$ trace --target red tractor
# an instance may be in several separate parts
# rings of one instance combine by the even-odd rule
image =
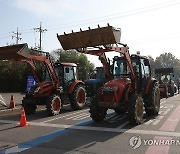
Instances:
[[[155,73],[157,78],[159,82],[159,86],[160,90],[161,98],[168,98],[169,94],[171,96],[174,96],[175,90],[174,91],[175,84],[172,78],[174,77],[173,72],[173,68],[157,68],[159,69],[155,69]]]
[[[135,124],[139,124],[143,121],[144,107],[147,115],[157,115],[159,111],[160,107],[160,93],[157,80],[151,76],[151,71],[149,61],[147,58],[139,55],[130,55],[128,50],[128,46],[120,43],[120,30],[108,25],[108,27],[99,28],[97,29],[90,29],[86,31],[80,31],[80,32],[61,35],[57,35],[58,38],[61,44],[64,49],[75,49],[82,53],[94,55],[98,56],[104,67],[108,81],[100,88],[98,94],[91,99],[90,114],[94,121],[102,121],[106,116],[108,109],[114,109],[117,114],[121,114],[127,112],[130,123]],[[115,56],[113,60],[113,64],[111,66],[109,60],[107,60],[105,53],[113,51],[118,52],[120,56]]]
[[[86,94],[83,81],[77,80],[77,70],[76,72],[77,65],[73,63],[60,63],[58,62],[54,64],[51,62],[49,53],[35,50],[29,49],[27,44],[20,44],[16,45],[0,47],[0,60],[11,60],[27,62],[31,67],[35,80],[37,84],[31,87],[29,91],[25,96],[22,101],[22,106],[24,107],[26,114],[30,114],[34,113],[38,105],[46,105],[48,115],[55,115],[59,114],[61,109],[62,105],[67,103],[67,101],[70,102],[71,106],[74,110],[81,109],[85,105],[86,99]]]

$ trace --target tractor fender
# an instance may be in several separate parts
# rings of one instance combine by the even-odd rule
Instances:
[[[151,76],[147,82],[145,90],[145,94],[148,94],[151,89],[152,89],[154,84],[158,82],[157,81],[155,78],[152,77]]]
[[[70,85],[68,93],[70,94],[73,93],[74,90],[76,86],[80,84],[83,85],[84,85],[84,82],[80,80],[76,80]]]

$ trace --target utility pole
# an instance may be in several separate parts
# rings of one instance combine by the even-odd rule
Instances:
[[[22,39],[20,36],[22,34],[18,32],[18,26],[17,28],[17,32],[13,32],[15,31],[11,32],[15,35],[12,36],[12,40],[14,38],[16,38],[16,44],[18,44],[18,41]]]
[[[39,39],[40,37],[39,41],[40,39],[39,50],[41,50],[42,44],[42,32],[43,34],[46,30],[47,32],[47,29],[42,29],[42,22],[40,22],[40,27],[39,28],[35,28],[33,29],[37,32],[39,32]]]

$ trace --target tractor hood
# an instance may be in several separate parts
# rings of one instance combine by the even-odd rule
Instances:
[[[118,79],[115,79],[108,82],[103,86],[106,87],[118,87],[120,89],[125,88],[127,84],[131,83],[131,80],[127,78],[122,78]]]
[[[6,46],[0,47],[0,60],[21,60],[25,59],[30,56],[30,49],[28,49],[28,45],[26,43],[24,44],[20,44],[16,45]]]
[[[50,96],[51,93],[52,95],[54,88],[54,86],[52,82],[41,82],[39,83],[35,84],[37,85],[32,86],[29,92],[31,95],[32,93],[34,97],[37,97],[42,96],[40,97]]]

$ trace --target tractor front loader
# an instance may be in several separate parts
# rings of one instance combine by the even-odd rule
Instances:
[[[98,94],[91,99],[90,114],[91,118],[95,121],[102,121],[106,117],[107,109],[114,109],[117,114],[122,114],[126,112],[128,116],[130,123],[135,124],[139,124],[143,121],[144,107],[147,115],[157,115],[159,111],[160,105],[160,95],[159,90],[158,83],[155,79],[151,77],[151,72],[149,62],[147,58],[139,55],[130,55],[128,46],[124,44],[120,43],[120,37],[121,31],[109,25],[106,27],[94,29],[90,29],[85,31],[73,32],[69,34],[64,33],[64,35],[57,35],[58,38],[64,50],[72,49],[76,49],[78,52],[98,56],[103,65],[107,78],[107,82],[99,89]],[[105,53],[113,51],[118,52],[120,56],[114,56],[112,66],[109,61],[106,57]]]
[[[76,69],[77,65],[73,63],[60,63],[58,62],[53,65],[51,61],[50,56],[48,52],[39,51],[31,49],[29,49],[27,44],[20,44],[16,45],[0,47],[0,60],[12,60],[16,61],[25,62],[29,64],[37,84],[31,87],[25,96],[22,101],[22,106],[24,107],[26,114],[30,114],[34,113],[38,105],[46,105],[48,115],[56,115],[60,113],[61,108],[63,104],[67,103],[66,100],[70,101],[71,106],[74,110],[81,109],[85,105],[86,97],[86,93],[84,87],[84,82],[77,80]]]

